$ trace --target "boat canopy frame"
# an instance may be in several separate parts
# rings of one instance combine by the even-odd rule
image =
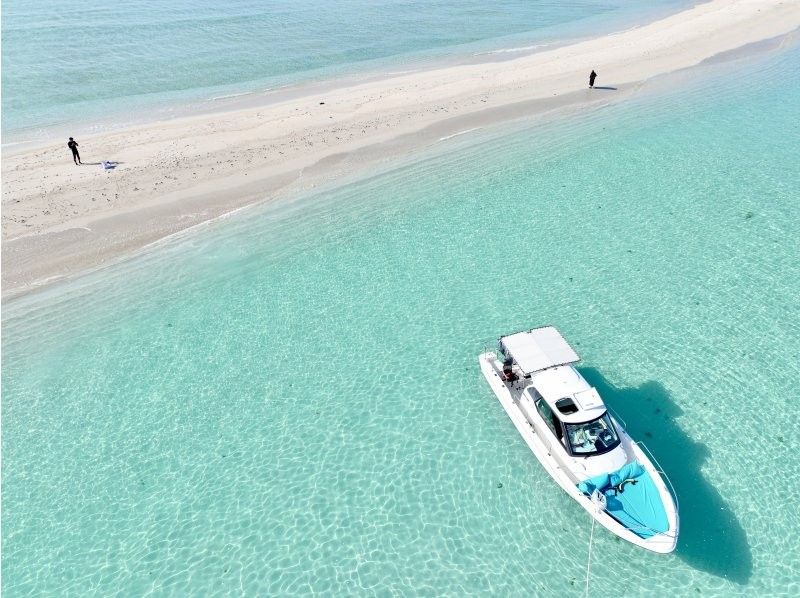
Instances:
[[[499,337],[500,349],[504,356],[511,359],[521,370],[525,376],[554,367],[569,365],[579,362],[580,358],[554,326],[545,326]]]

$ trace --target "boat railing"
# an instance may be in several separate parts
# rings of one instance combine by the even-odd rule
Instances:
[[[627,522],[624,522],[614,516],[611,512],[604,508],[601,509],[610,517],[616,521],[622,526],[638,535],[642,532],[647,532],[652,536],[660,536],[675,537],[675,531],[670,532],[669,530],[665,531],[658,530],[643,524],[633,525]],[[587,499],[591,500],[591,495],[583,494]]]
[[[633,525],[627,522],[624,523],[618,519],[609,511],[605,508],[600,509],[605,511],[607,515],[629,530],[639,535],[639,532],[649,532],[651,536],[661,536],[674,537],[675,535],[674,529],[671,533],[658,530],[643,524]],[[584,491],[584,496],[591,501],[591,495],[587,495]]]
[[[619,415],[615,410],[608,405],[606,405],[607,410],[608,410],[617,422],[621,423],[623,429],[627,429],[627,424],[625,420],[621,417]]]
[[[673,537],[675,536],[674,532],[666,531],[660,531],[645,525],[635,525],[621,524],[627,529],[639,535],[637,532],[649,532],[653,536],[660,536]]]
[[[635,444],[641,448],[655,466],[657,471],[667,482],[668,489],[675,503],[675,508],[679,513],[679,502],[678,497],[671,480],[649,448],[641,441],[636,441]]]

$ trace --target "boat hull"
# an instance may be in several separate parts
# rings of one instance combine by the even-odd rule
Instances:
[[[580,472],[568,471],[552,454],[553,450],[546,439],[541,438],[527,419],[515,400],[510,389],[501,376],[502,366],[493,352],[486,352],[479,357],[481,370],[498,400],[530,449],[547,472],[569,496],[575,500],[599,523],[613,534],[631,543],[656,553],[669,553],[675,550],[678,533],[678,516],[677,509],[670,493],[657,469],[639,445],[627,438],[626,449],[629,455],[629,461],[637,460],[650,475],[655,483],[665,509],[669,526],[668,531],[648,538],[642,538],[624,526],[606,512],[598,509],[591,499],[579,490],[574,480],[576,476],[581,478]]]

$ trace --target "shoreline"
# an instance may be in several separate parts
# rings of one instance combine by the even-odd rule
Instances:
[[[98,165],[75,168],[60,145],[10,152],[3,159],[3,299],[9,298],[69,276],[95,269],[160,240],[252,205],[328,183],[476,129],[568,108],[581,108],[624,99],[650,78],[689,68],[749,45],[791,35],[800,25],[800,7],[777,1],[715,0],[633,29],[505,60],[441,67],[326,90],[324,94],[302,95],[267,105],[179,118],[78,139],[88,161],[119,160],[119,168],[105,173]],[[600,75],[597,90],[584,89],[586,74],[593,67]]]
[[[260,107],[333,89],[389,79],[397,75],[462,65],[471,65],[505,61],[533,54],[545,48],[550,49],[628,30],[676,13],[680,7],[671,6],[638,7],[630,14],[596,15],[555,25],[556,32],[549,29],[513,34],[403,54],[382,57],[331,67],[322,67],[289,75],[271,77],[241,83],[199,88],[197,92],[186,90],[184,97],[171,100],[144,101],[141,105],[135,104],[136,117],[131,112],[131,108],[112,110],[109,116],[87,119],[83,118],[22,127],[3,132],[2,151],[11,154],[46,147],[53,138],[76,136],[85,138],[108,134],[121,130],[193,116],[207,116],[254,107]],[[590,25],[600,30],[590,35]],[[679,0],[686,6],[691,5],[691,0]]]

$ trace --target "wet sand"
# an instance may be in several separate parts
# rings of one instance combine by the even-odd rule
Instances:
[[[63,138],[47,146],[4,152],[2,168],[2,281],[4,298],[104,264],[160,239],[251,204],[294,193],[369,170],[376,165],[472,129],[555,110],[621,100],[650,78],[693,66],[723,54],[795,31],[800,25],[800,3],[774,0],[712,0],[681,13],[626,31],[526,55],[511,60],[449,66],[392,75],[359,83],[349,82],[259,106],[157,122],[78,139],[84,166],[74,166]],[[592,68],[599,73],[596,90],[588,90],[587,77]],[[119,161],[117,168],[106,171],[98,164],[102,160]]]

